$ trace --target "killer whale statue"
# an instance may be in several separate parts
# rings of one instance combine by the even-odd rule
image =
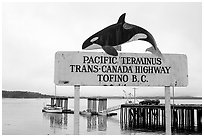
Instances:
[[[125,22],[125,18],[126,12],[119,17],[119,18],[118,22],[115,24],[109,26],[96,33],[90,37],[86,40],[84,42],[82,46],[82,50],[83,49],[89,50],[102,48],[107,54],[114,56],[118,56],[118,54],[117,50],[119,50],[119,46],[124,43],[133,41],[137,40],[141,40],[149,42],[152,46],[146,49],[146,51],[148,51],[157,56],[163,58],[163,56],[159,49],[158,48],[154,38],[148,31],[141,27],[131,24]]]

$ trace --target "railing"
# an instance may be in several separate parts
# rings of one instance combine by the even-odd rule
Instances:
[[[118,106],[114,106],[102,111],[99,112],[101,113],[107,113],[117,110],[121,108],[121,105],[116,105]]]

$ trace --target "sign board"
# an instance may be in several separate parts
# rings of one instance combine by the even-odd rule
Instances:
[[[164,60],[154,55],[146,53],[121,53],[117,56],[111,56],[101,52],[88,52],[66,51],[60,51],[55,53],[55,75],[54,81],[56,85],[67,86],[79,85],[84,86],[168,86],[183,87],[188,85],[187,56],[182,54],[164,54]]]

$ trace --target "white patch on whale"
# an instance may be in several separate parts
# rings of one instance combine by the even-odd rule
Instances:
[[[94,44],[89,45],[86,49],[85,47],[85,50],[92,50],[97,49],[101,49],[102,47],[98,44],[92,43]]]
[[[127,42],[135,41],[141,39],[146,39],[147,37],[147,35],[142,33],[139,33],[135,35]]]
[[[94,38],[89,41],[92,42],[96,41],[99,37],[94,37]]]
[[[136,26],[131,24],[125,23],[123,25],[123,28],[127,30],[130,29],[134,28]]]

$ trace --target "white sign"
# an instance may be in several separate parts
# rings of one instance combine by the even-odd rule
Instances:
[[[187,56],[182,54],[164,54],[164,60],[154,55],[145,53],[121,53],[117,56],[111,56],[101,52],[82,52],[72,51],[68,52],[58,51],[55,56],[55,85],[70,86],[76,85],[87,86],[169,86],[182,87],[188,85]]]

